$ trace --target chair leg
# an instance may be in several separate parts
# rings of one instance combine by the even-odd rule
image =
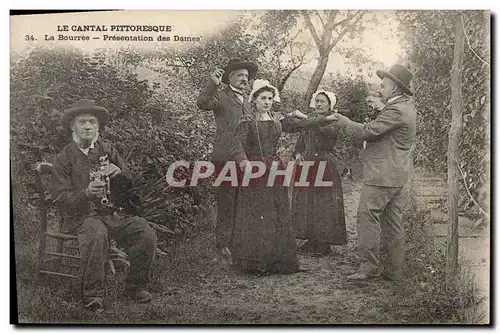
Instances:
[[[108,293],[108,276],[105,269],[104,276],[104,289],[105,297],[107,298],[109,294]],[[114,263],[113,265],[112,261],[109,256],[109,251],[108,254],[105,255],[108,263],[111,262],[111,264],[113,267],[114,270]]]
[[[78,273],[77,285],[78,293],[77,292],[77,297],[79,301],[82,301],[84,296],[84,290],[83,273],[80,269]]]
[[[44,255],[46,244],[46,239],[45,232],[46,231],[42,230],[39,235],[39,243],[38,254],[36,262],[35,271],[35,281],[38,285],[38,283],[40,279],[40,273]]]
[[[77,296],[79,302],[83,301],[84,295],[84,283],[85,265],[83,257],[82,259],[81,248],[80,250],[79,248],[78,253],[80,257],[79,263],[79,267],[77,271],[77,287],[78,291]],[[78,241],[77,239],[76,244],[80,247],[79,239]]]
[[[62,253],[63,253],[64,244],[64,240],[58,239],[56,242],[56,252],[61,254]],[[60,258],[55,261],[54,262],[55,268],[53,268],[57,271],[61,271],[62,269],[62,258]]]

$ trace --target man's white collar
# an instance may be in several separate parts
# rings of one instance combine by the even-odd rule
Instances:
[[[235,92],[240,94],[243,95],[243,91],[236,88],[231,85],[229,85],[231,89]]]
[[[403,95],[397,95],[399,96],[395,96],[389,99],[388,99],[387,103],[390,103],[401,97],[403,97]]]
[[[99,137],[99,132],[92,141],[89,147],[85,149],[81,148],[79,144],[79,140],[75,133],[73,131],[73,139],[75,143],[76,143],[78,148],[86,155],[88,155],[89,150],[94,148],[95,146],[95,144]]]

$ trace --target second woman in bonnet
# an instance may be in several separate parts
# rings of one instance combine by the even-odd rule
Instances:
[[[293,222],[296,229],[296,238],[309,240],[300,249],[304,251],[316,255],[327,255],[331,250],[331,245],[343,245],[347,243],[343,196],[341,178],[336,168],[333,153],[339,131],[337,124],[329,124],[302,132],[295,146],[294,155],[296,159],[311,161],[315,164],[308,169],[308,180],[312,185],[315,181],[320,161],[326,162],[326,168],[324,173],[323,180],[332,182],[332,187],[320,187],[316,186],[306,187],[295,187],[292,206],[293,210]],[[334,93],[319,89],[313,96],[310,103],[310,107],[314,108],[314,113],[308,118],[313,119],[333,115],[334,107],[336,103],[336,97]],[[296,175],[301,176],[301,166],[299,166]]]
[[[252,105],[252,113],[243,115],[236,129],[231,153],[242,171],[252,167],[250,162],[264,162],[267,171],[260,178],[251,180],[248,186],[240,186],[238,195],[231,247],[231,251],[234,265],[241,271],[261,273],[290,273],[300,271],[296,251],[295,237],[293,233],[289,203],[286,189],[283,185],[283,178],[276,177],[274,184],[268,185],[270,168],[272,164],[278,164],[280,170],[285,170],[278,158],[277,151],[278,141],[282,132],[298,132],[328,124],[332,118],[323,115],[310,119],[301,120],[291,117],[280,118],[271,111],[273,102],[280,102],[278,90],[267,81],[258,79],[254,82],[252,91],[249,97]]]

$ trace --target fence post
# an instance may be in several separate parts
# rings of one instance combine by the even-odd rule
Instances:
[[[448,226],[446,259],[446,274],[447,280],[457,274],[458,260],[458,192],[459,172],[458,167],[460,155],[459,144],[462,132],[462,119],[463,107],[462,84],[462,77],[464,46],[464,25],[461,12],[456,15],[455,30],[455,37],[453,59],[453,64],[451,72],[451,108],[452,113],[451,124],[449,134],[449,140],[447,156],[448,174],[448,199],[447,203],[448,211]]]

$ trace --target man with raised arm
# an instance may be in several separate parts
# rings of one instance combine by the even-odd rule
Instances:
[[[218,69],[213,72],[204,91],[200,93],[197,99],[197,106],[202,110],[213,111],[216,124],[216,133],[211,161],[215,166],[216,176],[228,160],[234,132],[242,115],[250,112],[251,108],[246,91],[250,80],[254,79],[259,67],[255,63],[239,59],[231,59],[224,69]],[[216,233],[216,245],[218,253],[228,260],[232,257],[229,248],[232,232],[236,189],[229,184],[222,183],[216,190],[217,210]],[[221,83],[226,84],[224,88],[220,89]]]

